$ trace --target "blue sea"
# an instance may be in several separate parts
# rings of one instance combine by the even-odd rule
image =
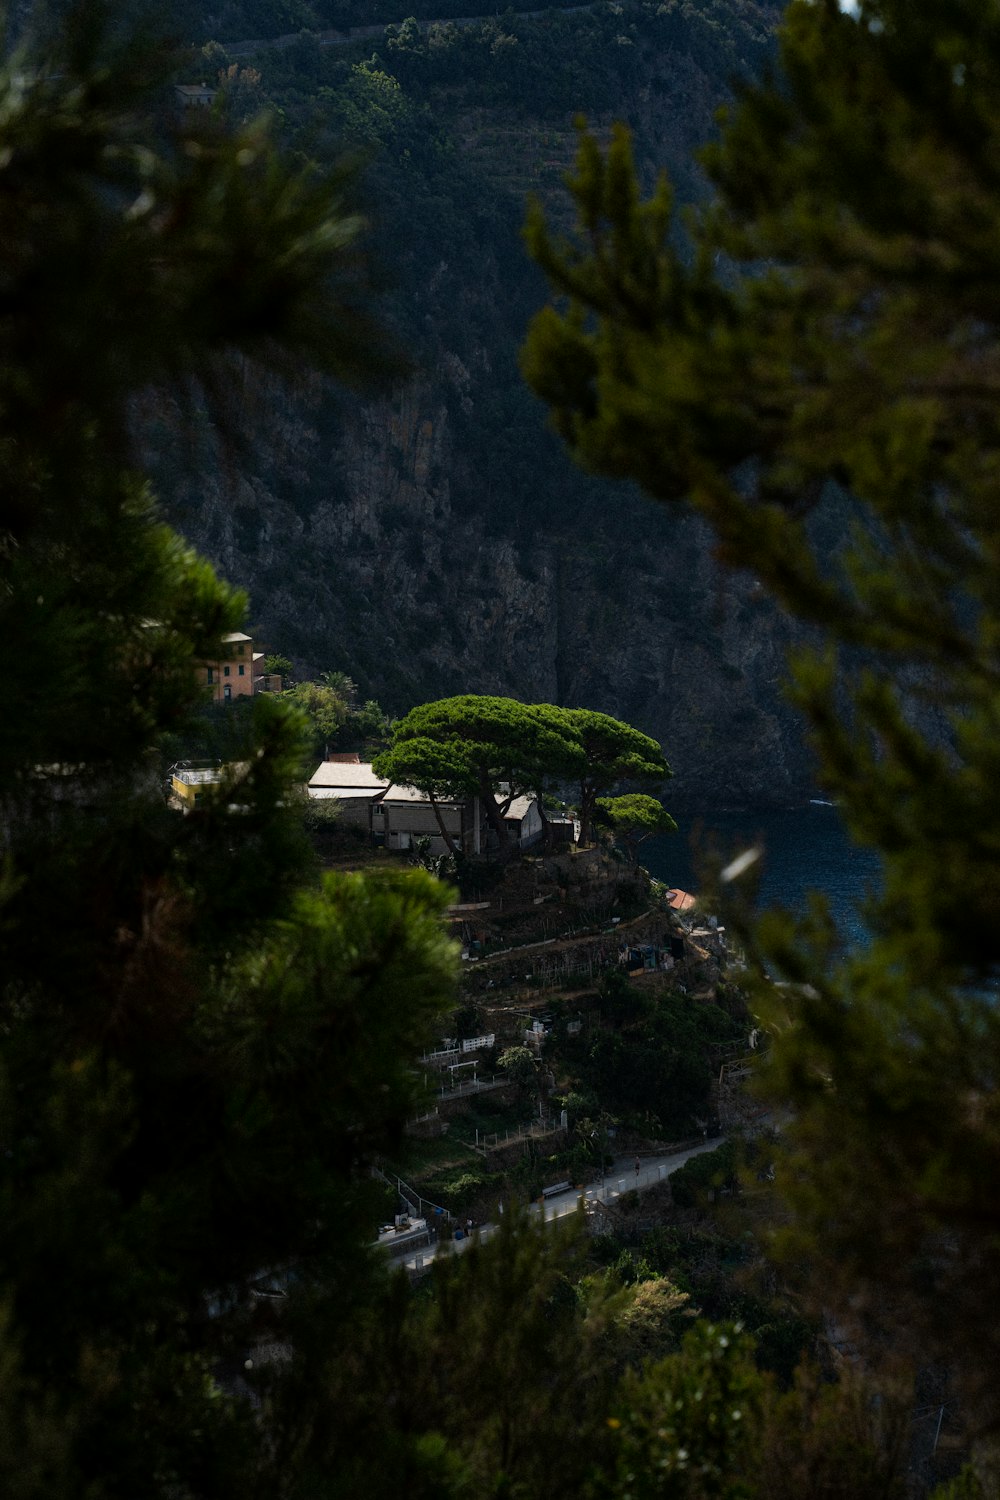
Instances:
[[[715,847],[727,859],[758,843],[764,848],[759,891],[759,905],[781,905],[795,912],[803,912],[810,889],[825,893],[840,931],[849,944],[864,941],[864,925],[858,909],[867,892],[878,887],[879,861],[874,852],[851,843],[835,806],[811,802],[797,809],[752,813],[725,813],[677,818],[679,834],[647,841],[640,847],[640,860],[657,879],[691,892],[698,893],[698,848]]]

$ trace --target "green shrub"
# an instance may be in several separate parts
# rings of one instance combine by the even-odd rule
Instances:
[[[693,1157],[681,1168],[670,1176],[670,1182],[674,1204],[683,1207],[693,1207],[709,1198],[714,1202],[722,1189],[735,1189],[738,1185],[738,1163],[736,1142],[728,1141],[713,1151]]]

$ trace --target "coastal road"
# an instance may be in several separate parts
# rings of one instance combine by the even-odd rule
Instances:
[[[581,1198],[588,1204],[611,1203],[623,1193],[632,1190],[642,1191],[657,1185],[697,1156],[716,1149],[723,1144],[725,1137],[720,1136],[690,1148],[668,1155],[639,1158],[640,1166],[638,1174],[635,1169],[636,1157],[632,1155],[616,1158],[612,1166],[607,1169],[602,1182],[589,1185],[581,1192],[575,1187],[531,1206],[531,1213],[541,1215],[547,1221],[575,1211]]]
[[[547,1222],[576,1212],[581,1199],[586,1205],[611,1204],[625,1192],[636,1190],[641,1192],[659,1184],[695,1157],[718,1148],[726,1138],[717,1137],[690,1148],[667,1155],[641,1157],[638,1175],[635,1169],[636,1156],[632,1155],[618,1157],[605,1173],[603,1181],[592,1184],[582,1189],[572,1187],[530,1205],[529,1214]],[[424,1269],[438,1256],[463,1253],[472,1243],[487,1241],[499,1226],[494,1222],[477,1225],[472,1239],[464,1238],[458,1242],[449,1238],[395,1262],[412,1272]]]

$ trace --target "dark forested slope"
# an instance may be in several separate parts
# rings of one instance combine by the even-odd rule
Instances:
[[[370,153],[365,181],[374,237],[388,284],[383,306],[412,362],[412,376],[369,404],[338,405],[326,388],[310,384],[295,395],[249,391],[241,420],[251,440],[232,462],[205,461],[193,480],[163,447],[159,481],[173,518],[250,595],[253,622],[267,642],[312,668],[341,667],[396,711],[427,697],[468,690],[593,706],[616,713],[662,738],[677,772],[676,794],[733,803],[790,799],[807,787],[806,760],[779,691],[787,629],[752,583],[723,580],[697,522],[660,515],[634,493],[573,471],[517,372],[517,347],[544,290],[520,243],[526,193],[539,193],[556,216],[565,210],[562,180],[575,151],[574,114],[583,111],[602,133],[618,117],[632,126],[645,173],[666,164],[683,199],[700,193],[689,154],[713,130],[713,114],[733,78],[763,66],[779,7],[747,0],[616,4],[531,18],[508,14],[469,26],[407,22],[351,44],[327,45],[314,33],[237,58],[213,43],[192,64],[204,77],[223,76],[226,109],[247,119],[263,107],[277,110],[288,142],[316,161],[332,161],[346,140]],[[265,28],[260,4],[243,15],[250,36],[288,29],[279,18]],[[316,25],[340,22],[316,6]]]

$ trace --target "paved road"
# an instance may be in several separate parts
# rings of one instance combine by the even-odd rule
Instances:
[[[588,1186],[582,1195],[574,1188],[532,1206],[532,1212],[542,1213],[546,1221],[575,1211],[581,1195],[589,1203],[611,1203],[625,1191],[642,1190],[656,1185],[686,1164],[693,1157],[718,1148],[724,1142],[721,1136],[698,1145],[669,1155],[640,1158],[640,1169],[636,1174],[634,1155],[618,1157],[607,1171],[602,1182]]]
[[[637,1189],[641,1192],[660,1183],[698,1155],[717,1149],[725,1138],[718,1137],[674,1154],[640,1158],[640,1171],[636,1173],[634,1155],[618,1157],[607,1171],[602,1182],[595,1183],[581,1190],[574,1187],[529,1206],[529,1213],[547,1222],[575,1212],[582,1198],[586,1206],[614,1202],[622,1193]],[[482,1243],[498,1228],[494,1222],[477,1225],[474,1238],[457,1241],[448,1239],[395,1262],[411,1271],[423,1269],[438,1255],[461,1253],[478,1239]]]

